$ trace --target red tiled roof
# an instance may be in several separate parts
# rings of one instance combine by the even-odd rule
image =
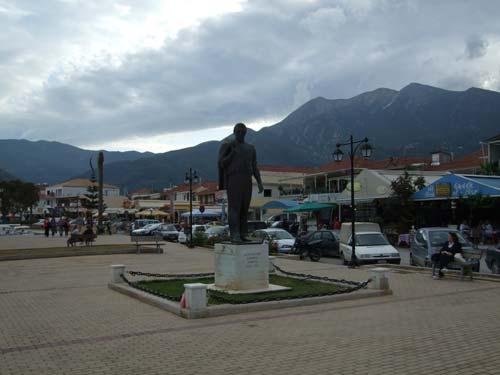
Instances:
[[[139,188],[139,189],[130,194],[131,195],[139,195],[150,194],[152,193],[151,189],[145,188]]]
[[[258,167],[260,171],[279,172],[301,173],[307,173],[305,174],[314,173],[318,170],[314,168],[300,167],[277,166],[276,166],[263,165]]]
[[[73,180],[72,180],[53,185],[51,186],[75,187],[88,187],[92,185],[92,183],[87,179],[75,179]],[[114,188],[116,189],[118,187],[108,184],[103,184],[103,187],[108,188]],[[98,183],[98,182],[94,183],[97,187]]]
[[[426,168],[426,170],[433,171],[457,171],[469,169],[478,169],[482,163],[484,163],[487,159],[483,158],[483,156],[487,156],[480,150],[465,156],[459,159],[455,160],[436,166],[430,166]]]
[[[422,164],[428,165],[431,161],[427,158],[417,158],[405,157],[397,158],[393,157],[381,160],[371,160],[360,157],[354,157],[354,168],[379,169],[392,169],[408,167],[417,164]],[[333,161],[319,168],[318,172],[328,172],[346,170],[350,169],[350,159],[348,158],[339,162]]]

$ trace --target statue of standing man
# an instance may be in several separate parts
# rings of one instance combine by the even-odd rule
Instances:
[[[219,190],[227,189],[228,202],[228,218],[230,234],[232,243],[241,243],[245,241],[249,241],[247,237],[248,233],[247,225],[249,208],[252,194],[252,175],[257,180],[259,194],[263,192],[263,188],[260,173],[257,167],[256,154],[255,147],[244,142],[247,129],[243,123],[237,123],[233,129],[234,140],[222,144],[219,151],[218,167],[219,169]]]

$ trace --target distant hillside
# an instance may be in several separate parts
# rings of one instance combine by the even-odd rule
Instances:
[[[0,181],[6,181],[15,180],[18,178],[13,175],[5,171],[0,169]]]
[[[429,152],[437,150],[445,150],[460,156],[477,150],[480,141],[498,134],[500,127],[500,93],[476,88],[471,88],[465,91],[450,91],[420,84],[412,83],[399,91],[383,88],[361,94],[349,99],[334,99],[316,98],[306,103],[275,125],[264,128],[257,132],[249,131],[246,140],[256,146],[259,164],[316,167],[330,162],[337,143],[348,139],[351,134],[356,138],[368,137],[374,149],[374,160],[390,156],[421,156],[430,157]],[[191,167],[197,170],[202,179],[216,180],[217,155],[220,142],[212,141],[188,148],[160,154],[120,153],[105,153],[105,178],[107,182],[132,190],[141,187],[157,189],[174,184],[182,183],[185,171]],[[0,167],[26,180],[53,182],[88,174],[88,159],[93,152],[54,142],[0,141]]]
[[[89,159],[92,155],[96,166],[97,163],[97,151],[86,150],[58,142],[39,141],[35,142],[24,140],[0,140],[0,168],[9,173],[17,176],[23,180],[37,183],[41,183],[45,182],[50,184],[63,181],[76,174],[85,171],[89,168]],[[133,151],[129,152],[112,152],[104,151],[104,159],[106,164],[118,161],[131,161],[142,157],[155,155],[151,153],[141,153]]]
[[[374,159],[381,159],[390,156],[419,156],[430,157],[430,152],[437,150],[447,150],[459,156],[478,150],[479,142],[498,133],[500,121],[500,93],[474,88],[459,92],[445,90],[416,83],[412,83],[399,91],[383,88],[361,94],[352,98],[331,100],[323,98],[316,98],[306,103],[277,124],[248,134],[246,140],[256,146],[259,164],[270,165],[306,166],[311,167],[324,165],[332,160],[332,154],[338,142],[346,141],[352,133],[356,139],[368,137],[374,149]],[[216,179],[216,164],[219,142],[209,142],[191,148],[174,151],[131,162],[114,163],[109,165],[106,171],[108,181],[132,188],[141,187],[159,187],[182,182],[184,171],[190,167],[196,168],[204,179]]]

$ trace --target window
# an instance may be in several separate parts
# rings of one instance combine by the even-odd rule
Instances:
[[[264,189],[264,193],[263,191],[264,197],[271,197],[272,195],[272,189]]]

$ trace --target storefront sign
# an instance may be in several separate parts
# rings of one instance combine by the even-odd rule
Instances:
[[[436,184],[435,192],[435,196],[440,197],[447,197],[451,196],[451,184],[449,183],[443,183],[441,184]]]

